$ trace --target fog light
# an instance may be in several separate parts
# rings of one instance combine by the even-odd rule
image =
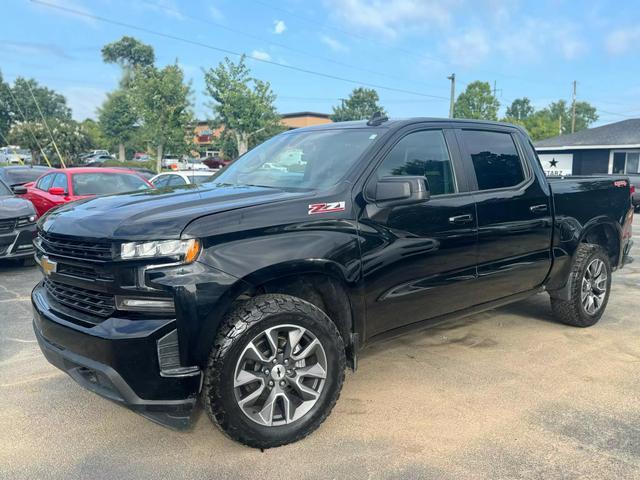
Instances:
[[[122,310],[133,311],[164,312],[171,313],[175,311],[174,303],[173,299],[167,298],[136,298],[116,296],[116,301],[117,309]]]
[[[163,377],[183,377],[196,375],[200,373],[199,367],[195,366],[182,367],[180,364],[178,335],[177,330],[174,329],[157,341],[157,348],[158,360],[160,368],[160,375]]]

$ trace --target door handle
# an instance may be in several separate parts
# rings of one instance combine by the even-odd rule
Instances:
[[[458,224],[469,223],[473,221],[473,218],[471,214],[463,214],[465,215],[461,215],[450,217],[449,218],[449,223],[454,224]]]
[[[533,213],[542,213],[547,211],[548,209],[547,205],[545,204],[539,204],[541,205],[536,205],[530,206],[530,211]]]

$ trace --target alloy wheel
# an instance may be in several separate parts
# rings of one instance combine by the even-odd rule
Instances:
[[[601,259],[596,258],[590,262],[585,271],[582,282],[581,295],[581,301],[584,308],[588,314],[593,315],[601,309],[607,292],[607,281],[608,279],[607,270],[604,263]]]
[[[239,357],[234,373],[234,393],[238,405],[245,415],[253,421],[263,426],[276,426],[290,424],[302,418],[317,402],[324,387],[327,376],[327,360],[324,348],[318,338],[309,330],[296,325],[282,324],[264,330],[253,338],[246,346]]]

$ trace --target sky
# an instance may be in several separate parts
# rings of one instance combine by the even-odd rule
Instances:
[[[107,93],[117,87],[121,72],[117,66],[102,63],[101,47],[128,34],[154,47],[158,66],[178,62],[191,84],[196,116],[202,120],[213,116],[205,91],[203,70],[215,67],[226,55],[235,61],[244,52],[253,76],[269,82],[277,96],[276,105],[280,113],[307,111],[328,113],[357,86],[374,86],[383,105],[391,117],[448,116],[451,73],[455,73],[457,94],[475,79],[489,82],[501,103],[501,115],[513,99],[525,96],[539,109],[558,99],[571,100],[572,82],[577,80],[577,98],[596,105],[600,118],[597,125],[640,116],[640,4],[634,0],[582,0],[326,0],[74,0],[3,0],[3,26],[0,32],[0,70],[6,80],[13,81],[18,76],[31,77],[66,96],[75,119],[94,118]]]

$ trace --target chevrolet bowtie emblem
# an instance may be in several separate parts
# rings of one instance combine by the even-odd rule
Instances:
[[[57,262],[49,260],[48,256],[43,256],[39,258],[39,263],[43,272],[44,276],[49,276],[51,273],[56,272],[57,266]]]

